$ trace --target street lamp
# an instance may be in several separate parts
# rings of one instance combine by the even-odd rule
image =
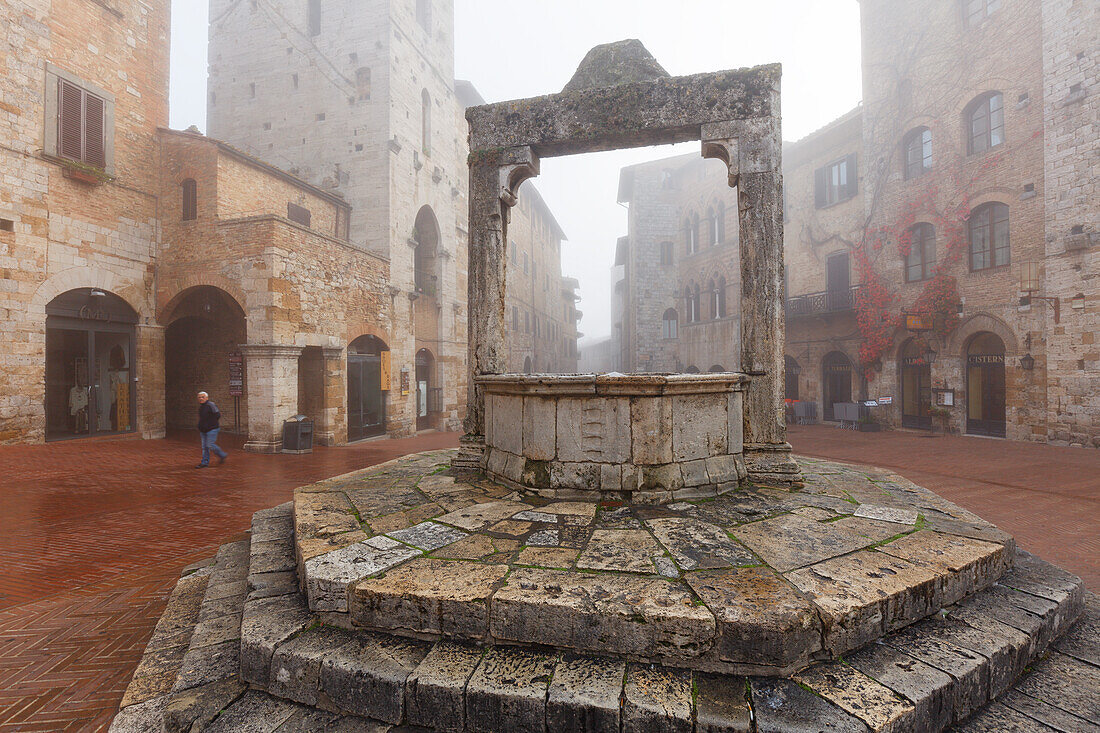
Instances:
[[[922,359],[925,363],[930,365],[934,362],[938,355],[938,353],[932,349],[931,345],[928,345],[924,351],[921,356]]]

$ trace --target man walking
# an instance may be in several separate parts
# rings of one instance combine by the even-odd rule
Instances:
[[[201,461],[195,468],[206,468],[209,464],[211,450],[218,456],[219,464],[224,463],[227,455],[216,443],[217,436],[219,432],[220,412],[215,403],[209,399],[208,394],[203,391],[198,393],[198,429],[200,433],[202,450]]]

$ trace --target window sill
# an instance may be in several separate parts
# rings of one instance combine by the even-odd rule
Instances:
[[[815,206],[815,210],[821,210],[830,209],[851,201],[855,199],[857,194],[846,198],[832,203],[828,203],[820,206]]]
[[[1008,263],[979,269],[970,268],[969,273],[973,275],[988,274],[996,272],[1006,271],[1010,269],[1012,262]]]

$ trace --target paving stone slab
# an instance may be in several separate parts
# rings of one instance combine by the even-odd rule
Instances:
[[[479,560],[495,554],[497,549],[492,538],[481,534],[472,534],[452,544],[445,546],[431,553],[436,558],[454,559]]]
[[[913,529],[913,527],[902,525],[892,522],[855,516],[841,518],[829,523],[833,525],[867,538],[871,543],[879,543],[896,537],[902,532]]]
[[[188,650],[181,665],[180,672],[173,687],[173,692],[194,688],[231,677],[236,678],[240,669],[240,641],[228,641],[221,644]]]
[[[786,581],[768,568],[755,567],[694,572],[686,576],[687,583],[714,615],[718,634],[717,654],[723,661],[738,663],[773,666],[779,668],[805,664],[821,647],[822,631],[816,608]]]
[[[314,622],[314,616],[308,607],[304,595],[297,594],[255,600],[245,604],[240,629],[240,672],[243,679],[251,683],[263,686],[267,684],[272,655],[279,644],[308,627]]]
[[[748,733],[752,730],[751,723],[751,712],[748,697],[748,687],[746,679],[738,676],[716,675],[697,672],[693,674],[695,689],[695,733]]]
[[[1059,603],[1068,600],[1083,607],[1084,603],[1084,589],[1080,578],[1024,551],[1017,551],[1014,557],[1013,567],[998,581],[1003,585]]]
[[[252,690],[245,693],[242,697],[227,708],[204,730],[208,733],[273,733],[299,709],[294,703],[280,699],[259,691]]]
[[[833,654],[839,654],[877,639],[887,631],[928,615],[940,607],[937,595],[939,577],[933,569],[874,551],[861,551],[789,573],[785,576],[821,610],[824,627],[825,648]]]
[[[246,601],[294,593],[299,590],[297,571],[282,571],[278,572],[253,574],[248,575],[248,593],[246,597]]]
[[[864,503],[857,507],[854,512],[854,516],[870,519],[894,523],[911,527],[916,524],[919,515],[916,510],[892,506]]]
[[[468,533],[434,522],[423,522],[412,527],[388,533],[388,536],[401,542],[429,552],[453,543],[466,537]]]
[[[929,530],[921,530],[882,545],[878,549],[882,552],[916,563],[923,563],[941,568],[944,574],[943,594],[940,603],[948,604],[987,586],[1002,576],[1011,563],[1011,557],[1003,545],[940,533]]]
[[[481,662],[484,652],[482,648],[473,645],[442,641],[435,644],[409,677],[406,684],[406,717],[409,724],[427,727],[435,727],[441,731],[464,730],[466,721],[465,698],[467,683]]]
[[[1100,669],[1058,652],[1054,652],[1035,664],[1032,673],[1017,684],[1015,690],[1034,698],[1048,702],[1069,713],[1088,721],[1100,721]]]
[[[547,729],[553,731],[591,731],[595,733],[620,733],[621,699],[627,663],[620,660],[566,655],[555,667],[547,698]]]
[[[1009,730],[1013,733],[1055,733],[1056,729],[1046,725],[1007,707],[996,700],[988,705],[968,720],[954,729],[959,733],[1005,733]]]
[[[1073,627],[1053,645],[1057,650],[1067,655],[1096,666],[1100,668],[1100,598],[1091,593],[1085,593],[1084,598],[1084,608]]]
[[[912,725],[915,713],[914,706],[898,694],[856,669],[840,662],[826,662],[809,668],[794,676],[795,681],[808,687],[815,693],[835,704],[862,721],[872,730],[892,733],[909,730]]]
[[[479,531],[502,520],[508,519],[520,512],[534,509],[531,505],[513,501],[495,501],[472,505],[463,509],[446,514],[437,518],[438,522],[451,525],[467,531]]]
[[[431,643],[383,634],[355,632],[348,643],[337,646],[324,654],[320,669],[320,688],[328,698],[341,709],[357,715],[395,724],[403,721],[407,680],[426,656],[431,648]]]
[[[428,558],[416,558],[388,572],[384,576],[360,581],[351,589],[349,615],[353,624],[370,628],[481,639],[487,633],[489,621],[489,598],[509,572],[506,566],[484,564]]]
[[[348,587],[363,579],[387,570],[409,559],[420,555],[421,551],[391,540],[392,546],[378,547],[366,540],[319,556],[307,561],[305,565],[306,587],[311,608],[317,611],[348,611]]]
[[[964,720],[990,700],[989,679],[989,661],[981,654],[954,644],[940,637],[935,628],[924,624],[917,624],[883,638],[884,643],[950,675],[955,681],[952,699],[954,720]]]
[[[524,547],[516,557],[515,563],[520,566],[527,565],[558,569],[567,569],[573,566],[579,555],[578,550],[569,548],[547,547]]]
[[[914,733],[933,733],[945,729],[953,720],[952,694],[953,679],[947,674],[912,657],[899,650],[881,643],[873,643],[845,658],[849,665],[910,701],[916,708],[911,722]]]
[[[490,733],[506,730],[525,731],[541,730],[545,727],[548,686],[555,667],[556,657],[519,650],[490,648],[467,683],[466,700],[466,725],[469,730]]]
[[[716,525],[696,519],[680,517],[676,518],[659,518],[646,520],[646,524],[658,539],[668,550],[679,567],[684,570],[707,569],[754,564],[758,562],[753,555]]]
[[[1062,709],[1059,701],[1055,700],[1057,704],[1051,704],[1043,700],[1015,690],[1011,690],[1001,698],[998,702],[1015,711],[1064,733],[1100,733],[1100,719],[1094,721],[1084,719]],[[1100,689],[1093,689],[1093,696],[1100,695]]]
[[[531,643],[576,650],[650,657],[688,658],[696,656],[712,642],[715,632],[714,616],[709,610],[694,603],[694,597],[687,589],[662,580],[626,576],[582,574],[534,568],[518,568],[511,573],[506,586],[497,591],[491,602],[490,630],[496,640]]]
[[[169,647],[151,651],[147,650],[139,662],[127,687],[120,704],[121,709],[165,695],[171,691],[188,648],[186,643],[174,647]]]
[[[653,574],[655,570],[653,558],[664,555],[664,549],[646,530],[620,530],[598,529],[593,531],[591,538],[578,557],[576,566],[580,569],[628,572]]]
[[[734,536],[758,555],[772,568],[784,572],[809,565],[861,549],[870,544],[867,538],[828,523],[817,522],[797,515],[786,514],[775,518],[738,527],[733,530]]]
[[[692,733],[693,723],[693,696],[692,677],[690,672],[645,665],[630,664],[628,668],[623,692],[622,733],[641,733],[651,731],[667,731],[677,733]]]
[[[160,733],[163,729],[162,725],[163,711],[168,698],[162,695],[122,709],[115,717],[107,733]]]
[[[860,720],[801,687],[792,680],[777,678],[750,678],[750,685],[752,706],[758,733],[789,733],[793,731],[808,733],[867,733],[870,729]]]

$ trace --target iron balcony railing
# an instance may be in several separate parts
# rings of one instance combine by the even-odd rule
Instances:
[[[856,301],[856,295],[861,286],[853,286],[845,289],[838,289],[789,297],[786,302],[786,314],[790,317],[828,314],[846,312],[854,310]]]

